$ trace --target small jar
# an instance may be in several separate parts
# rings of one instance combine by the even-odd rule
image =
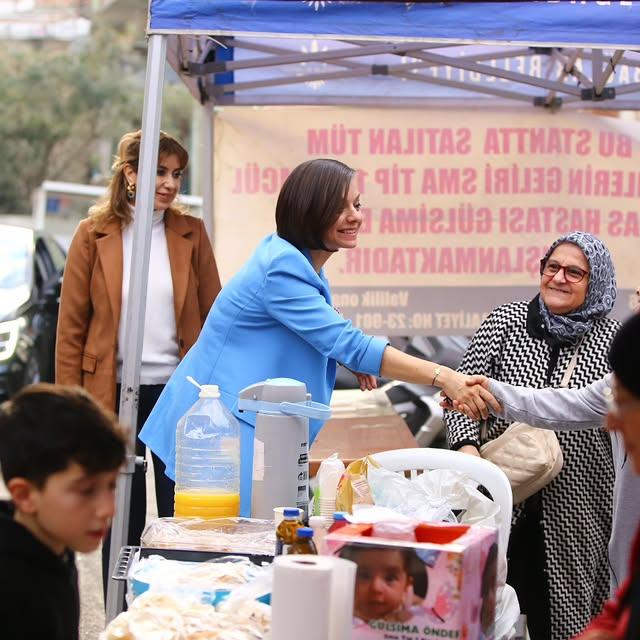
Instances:
[[[297,536],[295,542],[290,547],[288,553],[291,554],[310,554],[317,555],[318,553],[313,538],[313,530],[309,527],[300,527],[297,531]]]

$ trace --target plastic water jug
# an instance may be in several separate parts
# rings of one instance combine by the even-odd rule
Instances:
[[[202,385],[197,401],[178,422],[176,436],[176,463],[175,516],[210,518],[238,516],[240,507],[240,427],[237,420],[221,401],[217,385]]]

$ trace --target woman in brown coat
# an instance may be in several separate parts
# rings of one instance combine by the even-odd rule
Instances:
[[[113,169],[114,173],[105,197],[89,210],[88,218],[80,222],[70,245],[63,279],[56,345],[56,383],[83,386],[107,408],[118,410],[123,357],[123,334],[128,298],[134,211],[141,131],[126,133],[121,139]],[[159,147],[141,370],[137,431],[141,428],[175,367],[196,340],[211,306],[221,287],[213,252],[202,221],[188,215],[175,203],[184,170],[188,162],[188,152],[173,138],[161,131]],[[146,496],[144,474],[138,469],[133,478],[128,544],[138,545],[146,513]],[[173,482],[164,475],[163,461],[153,456],[158,513],[161,517],[173,515]],[[137,453],[144,456],[144,445],[137,440]]]

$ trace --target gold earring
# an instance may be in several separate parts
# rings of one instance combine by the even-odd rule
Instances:
[[[126,189],[126,194],[128,199],[133,200],[135,197],[135,184],[133,183],[128,183]]]

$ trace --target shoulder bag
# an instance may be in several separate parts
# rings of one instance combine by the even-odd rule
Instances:
[[[524,422],[514,422],[498,437],[486,443],[479,448],[481,457],[499,466],[507,476],[512,488],[514,505],[522,502],[551,482],[561,471],[563,464],[563,454],[557,437],[554,431],[546,429],[533,427]],[[567,387],[576,365],[580,344],[579,342],[561,381],[561,387]],[[486,422],[482,430],[486,432]]]

